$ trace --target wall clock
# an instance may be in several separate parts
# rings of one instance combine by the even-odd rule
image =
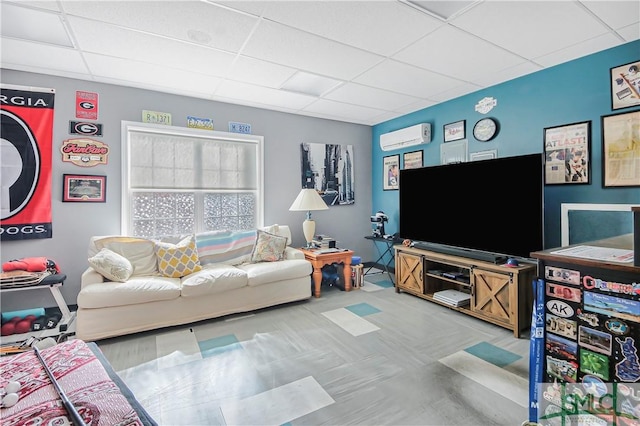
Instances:
[[[489,141],[497,135],[498,131],[498,124],[496,120],[492,118],[482,118],[474,125],[473,132],[474,137],[479,141],[484,142]]]

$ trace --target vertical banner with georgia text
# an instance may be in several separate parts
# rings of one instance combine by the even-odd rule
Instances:
[[[0,241],[52,238],[51,187],[52,161],[52,142],[55,90],[11,85],[0,85],[0,170],[1,174],[0,213]]]

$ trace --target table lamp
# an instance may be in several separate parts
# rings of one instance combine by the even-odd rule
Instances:
[[[300,192],[289,209],[291,211],[307,211],[307,217],[303,224],[303,231],[307,244],[306,248],[312,248],[312,241],[315,234],[315,222],[311,218],[311,211],[328,209],[328,207],[315,189],[311,188],[303,188]]]

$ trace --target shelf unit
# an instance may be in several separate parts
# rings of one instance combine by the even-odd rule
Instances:
[[[531,284],[537,273],[536,264],[523,264],[517,267],[509,267],[475,259],[404,246],[395,246],[396,271],[396,293],[405,292],[460,312],[512,330],[515,337],[520,337],[522,330],[530,326],[533,297]],[[434,294],[443,290],[453,290],[470,295],[468,304],[457,306],[434,298]]]

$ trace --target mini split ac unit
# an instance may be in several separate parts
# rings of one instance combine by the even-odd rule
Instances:
[[[431,140],[431,126],[429,122],[420,124],[380,135],[380,146],[383,151],[388,151],[425,143],[429,143]]]

